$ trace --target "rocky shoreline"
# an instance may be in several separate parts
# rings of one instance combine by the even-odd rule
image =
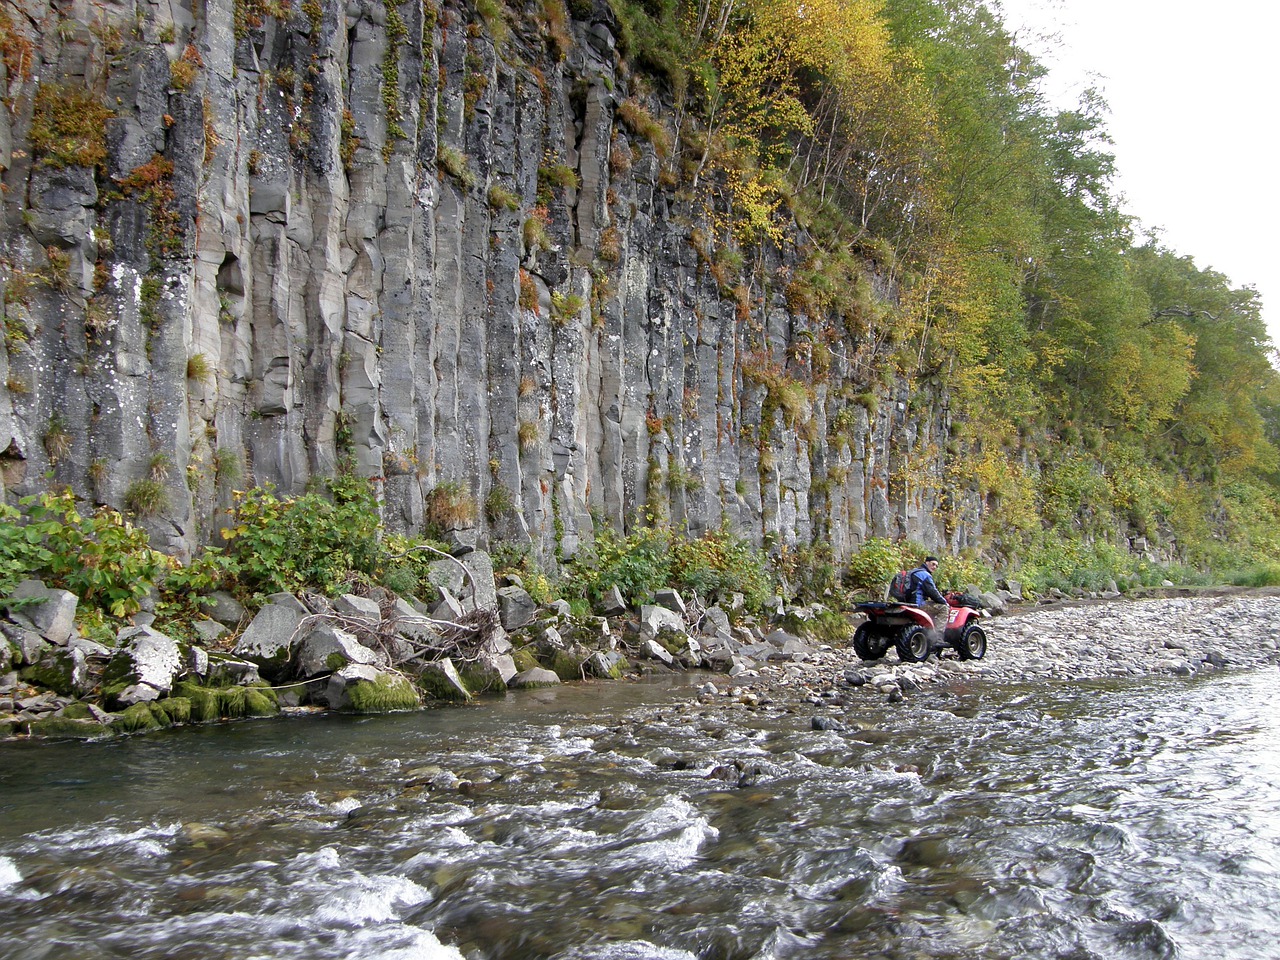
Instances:
[[[337,597],[275,595],[252,618],[227,596],[209,598],[210,618],[194,625],[205,643],[176,640],[140,617],[107,647],[81,636],[74,624],[75,597],[30,580],[14,594],[25,600],[0,621],[0,735],[94,738],[194,722],[317,710],[375,713],[472,700],[487,692],[581,680],[615,681],[667,672],[706,671],[706,681],[690,687],[699,703],[752,707],[822,703],[852,711],[869,696],[901,702],[922,691],[944,691],[952,684],[1076,681],[1162,674],[1180,676],[1280,664],[1280,590],[1171,590],[1162,597],[1068,600],[1008,606],[1008,596],[989,598],[1000,614],[983,621],[989,640],[985,659],[962,661],[949,649],[921,663],[902,663],[893,651],[877,662],[860,662],[849,644],[825,644],[815,639],[832,614],[818,606],[788,607],[779,600],[771,616],[757,622],[737,608],[688,604],[673,590],[659,591],[651,603],[631,609],[615,591],[588,617],[575,616],[564,600],[539,608],[518,583],[496,584],[487,557],[477,550],[465,563],[450,559],[441,569],[453,576],[432,608],[387,594]]]
[[[1280,664],[1280,590],[1174,589],[1161,596],[1054,602],[1049,604],[1012,606],[1007,613],[984,621],[989,646],[984,660],[961,661],[949,650],[922,663],[901,663],[892,651],[882,661],[860,662],[850,648],[825,648],[803,661],[766,665],[746,682],[725,684],[712,680],[698,689],[704,704],[728,698],[750,707],[798,697],[812,704],[833,703],[854,711],[860,699],[872,696],[901,702],[920,690],[945,690],[948,685],[973,682],[1010,683],[1063,682],[1162,675],[1184,677],[1235,669],[1253,669]]]

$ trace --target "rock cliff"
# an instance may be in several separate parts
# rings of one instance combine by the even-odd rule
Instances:
[[[572,554],[597,517],[621,528],[647,513],[698,533],[723,521],[767,547],[829,543],[839,558],[870,536],[910,536],[929,545],[963,547],[979,534],[976,509],[942,495],[949,424],[945,391],[908,387],[892,375],[865,324],[792,309],[785,282],[798,265],[804,237],[723,260],[711,255],[713,193],[684,176],[659,97],[617,50],[617,22],[601,0],[559,20],[551,4],[512,9],[458,4],[256,0],[7,1],[1,4],[4,62],[0,139],[5,336],[0,358],[0,475],[10,498],[65,483],[85,499],[124,508],[147,527],[156,546],[181,556],[211,540],[234,489],[266,481],[293,492],[347,464],[381,483],[388,526],[415,533],[432,519],[480,539],[525,541],[545,560]],[[895,296],[867,265],[870,299]]]

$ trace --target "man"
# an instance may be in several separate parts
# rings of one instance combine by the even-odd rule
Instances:
[[[925,610],[933,620],[934,628],[930,635],[930,647],[941,646],[943,634],[946,626],[948,607],[945,596],[941,593],[934,582],[933,575],[939,565],[939,560],[933,556],[928,556],[920,566],[911,572],[911,602]]]

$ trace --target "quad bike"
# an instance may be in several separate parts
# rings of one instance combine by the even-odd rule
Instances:
[[[854,610],[866,614],[867,620],[858,627],[853,637],[853,648],[863,661],[877,660],[883,657],[891,645],[896,648],[900,660],[907,662],[923,662],[931,652],[949,646],[955,649],[962,660],[982,659],[986,652],[986,634],[975,621],[988,615],[978,598],[968,594],[950,593],[945,596],[948,604],[948,619],[939,641],[932,617],[919,607],[896,601],[877,601],[858,604]]]

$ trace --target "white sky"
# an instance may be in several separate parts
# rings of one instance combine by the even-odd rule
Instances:
[[[1047,90],[1060,107],[1074,104],[1080,91],[1091,84],[1101,90],[1111,109],[1109,122],[1125,209],[1145,226],[1161,228],[1164,245],[1228,277],[1233,287],[1252,285],[1260,292],[1273,343],[1280,345],[1280,171],[1275,154],[1280,138],[1280,60],[1275,47],[1280,34],[1280,4],[1272,0],[1043,0],[1000,0],[1005,24],[1050,71]]]

